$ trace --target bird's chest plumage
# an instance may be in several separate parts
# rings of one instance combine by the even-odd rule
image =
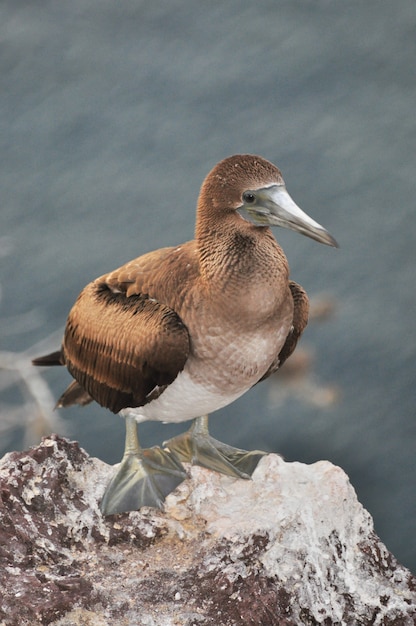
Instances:
[[[199,319],[195,324],[190,319],[191,353],[187,366],[192,377],[199,380],[203,379],[221,388],[233,390],[244,387],[247,389],[258,381],[269,367],[282,347],[292,324],[292,306],[282,306],[275,315],[264,315],[261,302],[257,301],[255,313],[250,307],[243,308],[236,303],[232,307],[232,311],[226,309],[222,311],[214,310],[212,314]]]
[[[200,297],[200,291],[196,297],[190,291],[180,315],[188,329],[191,341],[190,354],[183,370],[158,398],[135,410],[138,421],[150,419],[171,422],[184,421],[216,410],[230,403],[258,382],[276,359],[290,330],[293,316],[293,306],[291,298],[273,298],[265,293],[262,301],[247,292],[240,301],[234,297],[227,302]]]

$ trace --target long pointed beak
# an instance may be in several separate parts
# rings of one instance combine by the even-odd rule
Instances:
[[[274,185],[254,191],[255,201],[251,204],[246,203],[239,210],[243,217],[260,226],[278,226],[296,231],[321,243],[334,247],[339,247],[337,242],[333,236],[324,228],[305,213],[292,199],[284,185]]]

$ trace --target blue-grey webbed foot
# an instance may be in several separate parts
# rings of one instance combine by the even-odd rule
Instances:
[[[119,468],[107,487],[100,505],[101,512],[105,515],[137,510],[144,506],[162,508],[165,497],[175,489],[186,477],[186,472],[178,459],[168,451],[156,446],[145,450],[141,448],[138,440],[136,423],[133,417],[126,417],[126,441],[125,452]]]
[[[167,441],[163,445],[168,450],[181,462],[186,462],[204,467],[234,477],[249,479],[257,466],[258,462],[266,453],[258,450],[252,451],[241,450],[223,443],[210,436],[208,428],[208,416],[203,416],[195,419],[190,429],[184,433]]]

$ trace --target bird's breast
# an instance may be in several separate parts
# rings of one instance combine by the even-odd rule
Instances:
[[[247,389],[258,381],[276,358],[285,341],[293,322],[293,300],[286,280],[277,285],[247,280],[243,286],[228,285],[222,290],[199,284],[197,289],[190,288],[180,301],[172,303],[189,332],[190,342],[190,354],[186,366],[192,378],[219,388],[225,388],[233,393],[242,388]]]
[[[192,378],[201,382],[204,380],[217,388],[226,389],[233,393],[242,389],[246,390],[256,383],[265,373],[281,350],[291,326],[291,314],[286,315],[277,322],[248,329],[240,328],[238,313],[228,326],[214,320],[199,330],[203,331],[196,334],[191,334],[191,354],[186,365]]]
[[[161,395],[144,406],[134,409],[137,421],[154,420],[169,422],[182,422],[215,411],[231,403],[258,382],[278,355],[285,341],[292,322],[289,312],[273,325],[263,326],[244,331],[239,331],[238,316],[232,321],[225,323],[223,319],[200,319],[197,332],[190,323],[191,349],[190,354],[183,370]]]

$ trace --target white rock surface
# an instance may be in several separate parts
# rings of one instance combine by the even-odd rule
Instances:
[[[151,509],[103,518],[97,506],[113,469],[88,455],[74,443],[54,436],[26,452],[6,455],[0,464],[0,587],[3,591],[0,604],[0,623],[9,626],[31,624],[79,625],[214,626],[248,625],[285,626],[313,625],[338,626],[413,626],[416,622],[416,581],[409,571],[400,565],[375,535],[371,517],[360,504],[345,472],[325,461],[309,465],[285,462],[275,454],[263,458],[250,481],[232,479],[198,467],[189,468],[190,477],[166,500],[164,512]]]

